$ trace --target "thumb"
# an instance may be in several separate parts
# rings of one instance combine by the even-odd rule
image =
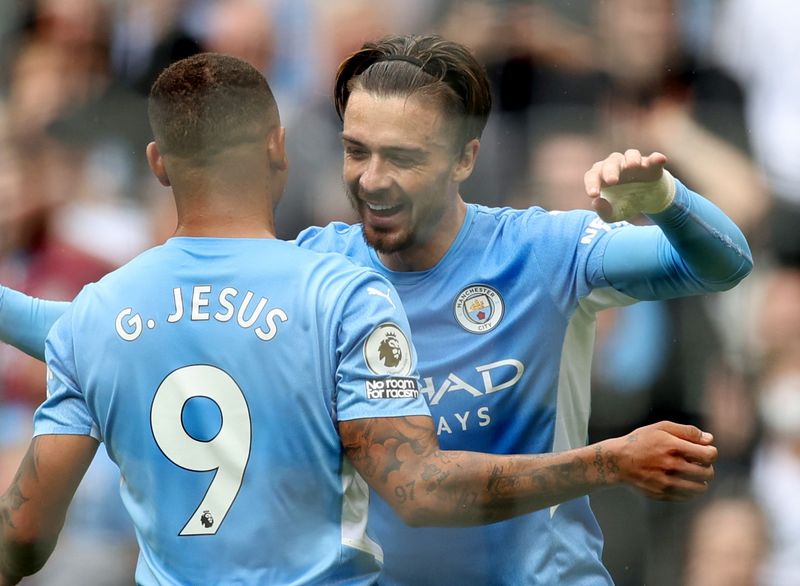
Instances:
[[[694,443],[704,445],[710,445],[713,440],[713,435],[707,432],[701,430],[695,426],[691,425],[681,424],[669,421],[663,421],[655,424],[655,426],[675,436]]]

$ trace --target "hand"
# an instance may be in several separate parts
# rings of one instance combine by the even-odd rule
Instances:
[[[584,177],[585,190],[592,201],[592,207],[604,221],[613,222],[631,218],[641,213],[656,213],[664,210],[672,201],[675,191],[674,181],[671,176],[663,167],[668,158],[657,151],[645,157],[636,149],[627,149],[624,154],[617,152],[611,154],[605,159],[594,164]]]
[[[717,456],[717,450],[711,443],[714,437],[693,426],[664,421],[634,430],[626,436],[610,440],[618,443],[613,447],[617,449],[620,481],[637,488],[650,498],[671,501],[684,501],[705,493],[714,475],[713,463]]]

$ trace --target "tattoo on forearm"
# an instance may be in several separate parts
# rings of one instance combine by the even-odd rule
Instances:
[[[609,454],[606,459],[606,468],[607,472],[608,472],[614,476],[618,475],[620,469],[617,461],[615,456]]]
[[[466,510],[472,509],[476,505],[478,498],[477,493],[467,490],[463,490],[458,496],[457,505],[459,509]]]
[[[413,501],[414,499],[414,495],[415,481],[412,481],[403,485],[397,486],[394,491],[400,502]]]
[[[603,458],[602,447],[598,444],[594,448],[595,454],[593,464],[598,476],[600,483],[604,484],[606,483],[605,466]]]
[[[14,528],[13,515],[30,499],[23,494],[21,487],[21,483],[23,476],[27,475],[34,480],[38,480],[38,449],[37,442],[34,440],[33,444],[26,453],[21,463],[13,480],[3,496],[0,499],[0,530],[5,527]]]
[[[400,469],[405,459],[403,453],[422,455],[431,443],[429,440],[430,432],[427,428],[422,428],[405,418],[398,418],[394,426],[379,426],[369,419],[351,422],[346,426],[347,434],[342,435],[342,442],[353,463],[361,467],[365,474],[387,483],[391,473]]]
[[[533,464],[530,456],[502,456],[500,460],[486,454],[441,450],[431,425],[421,425],[412,418],[394,418],[391,423],[369,419],[350,421],[340,426],[340,436],[347,455],[372,486],[377,488],[395,504],[414,503],[420,518],[442,520],[457,519],[461,522],[492,522],[518,514],[519,509],[539,508],[584,494],[598,484],[606,484],[618,474],[619,466],[613,454],[600,445],[567,459],[550,453],[536,456]],[[414,462],[413,467],[405,469],[409,462]]]
[[[488,481],[487,489],[490,495],[494,497],[501,497],[506,495],[510,492],[513,492],[515,488],[519,486],[520,480],[519,475],[509,474],[505,474],[502,466],[494,466]]]

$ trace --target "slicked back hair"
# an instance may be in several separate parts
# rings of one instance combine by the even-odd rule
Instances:
[[[151,88],[148,105],[148,114],[155,141],[162,155],[178,157],[196,164],[208,164],[216,156],[231,147],[263,140],[270,128],[281,125],[274,97],[264,76],[248,63],[233,57],[212,53],[201,53],[176,62],[162,72]]]
[[[491,110],[490,86],[484,69],[467,47],[435,35],[411,35],[407,36],[388,36],[376,42],[369,42],[342,62],[337,72],[334,93],[334,100],[337,113],[342,120],[351,92],[361,89],[379,96],[423,96],[438,100],[445,114],[456,122],[458,131],[456,148],[460,149],[470,140],[481,136]]]

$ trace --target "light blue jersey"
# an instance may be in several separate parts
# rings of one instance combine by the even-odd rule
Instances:
[[[527,210],[494,209],[469,205],[464,225],[446,255],[432,270],[415,273],[389,272],[363,241],[360,226],[332,225],[303,231],[296,244],[320,251],[341,252],[359,264],[376,269],[394,283],[408,313],[421,358],[422,386],[444,447],[502,453],[559,451],[585,444],[590,405],[589,375],[596,310],[609,305],[725,290],[735,285],[752,270],[752,256],[742,232],[715,206],[676,181],[675,202],[662,213],[651,216],[657,226],[606,225],[591,212],[548,213],[538,208]],[[383,504],[373,501],[370,522],[387,553],[384,581],[411,584],[607,584],[611,580],[600,562],[602,537],[585,497],[542,511],[483,528],[430,530],[408,528]],[[67,304],[34,299],[0,286],[0,338],[40,358],[45,335]]]
[[[335,247],[361,263],[381,270],[395,285],[410,321],[420,359],[421,389],[429,404],[442,447],[504,454],[553,452],[585,445],[589,413],[588,383],[594,327],[591,289],[605,285],[600,269],[603,250],[610,228],[587,211],[554,215],[535,208],[523,211],[469,205],[464,225],[444,258],[431,270],[420,272],[392,272],[383,267],[373,250],[365,245],[360,226],[331,225],[315,234],[313,228],[299,235],[300,245],[329,250]],[[450,529],[406,527],[386,504],[373,499],[370,526],[387,553],[383,583],[412,585],[431,584],[602,584],[611,582],[601,562],[602,538],[586,497],[549,509],[484,527]],[[621,303],[629,299],[618,293],[606,296]]]
[[[359,418],[429,414],[417,390],[416,359],[405,314],[390,283],[375,273],[355,266],[339,255],[319,254],[277,240],[253,239],[173,238],[93,285],[87,286],[47,336],[48,398],[35,417],[35,434],[90,434],[102,441],[121,472],[123,501],[134,522],[141,551],[136,577],[138,584],[365,584],[374,582],[382,560],[381,548],[366,533],[369,491],[343,456],[336,422]]]
[[[421,389],[430,406],[442,447],[504,454],[558,452],[585,445],[590,411],[590,374],[596,311],[605,307],[628,304],[639,298],[669,297],[713,288],[689,272],[658,227],[640,228],[624,223],[609,225],[588,211],[557,213],[536,208],[517,210],[468,205],[465,221],[450,249],[434,268],[420,272],[396,272],[386,269],[364,240],[361,227],[337,224],[305,230],[296,240],[302,247],[343,253],[360,264],[377,269],[393,283],[405,307],[420,358]],[[371,502],[370,527],[385,548],[386,561],[382,583],[412,585],[606,585],[612,581],[602,562],[602,536],[586,496],[552,508],[483,527],[449,529],[409,528],[378,498]],[[745,276],[751,265],[748,248],[740,232],[720,211],[679,184],[675,207],[663,218],[665,224],[675,223],[677,234],[694,234],[684,252],[716,257],[718,270]],[[626,275],[627,239],[636,241],[635,266],[643,275],[623,291],[610,287],[606,272]],[[616,250],[611,263],[605,256],[613,244]],[[723,243],[720,234],[734,234]]]

